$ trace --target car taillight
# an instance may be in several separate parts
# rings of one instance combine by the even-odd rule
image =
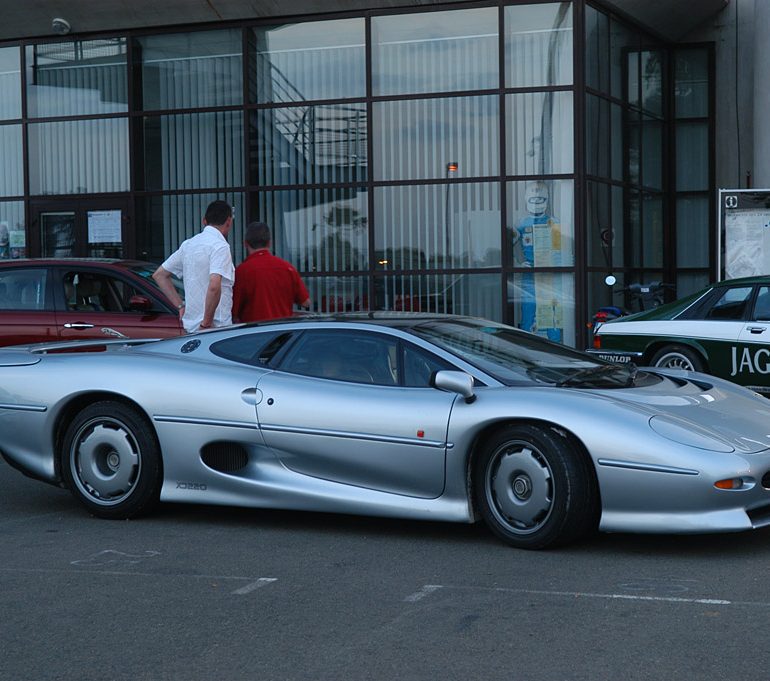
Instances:
[[[593,348],[596,349],[601,349],[601,337],[598,335],[594,335],[593,340]]]

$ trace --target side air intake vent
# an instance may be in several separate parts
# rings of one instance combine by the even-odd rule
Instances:
[[[240,470],[246,466],[248,462],[248,456],[244,447],[240,444],[229,442],[219,442],[206,445],[201,451],[201,459],[205,465],[215,470],[225,473],[232,473]]]

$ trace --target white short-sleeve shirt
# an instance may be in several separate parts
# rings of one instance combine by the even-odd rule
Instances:
[[[234,278],[234,266],[229,245],[223,234],[214,227],[207,225],[199,234],[183,242],[180,246],[161,266],[165,269],[183,280],[185,294],[185,311],[182,321],[186,332],[196,331],[203,320],[206,293],[209,285],[210,275],[217,274],[222,276],[220,301],[214,315],[213,326],[217,327],[230,325],[232,321],[232,293]]]

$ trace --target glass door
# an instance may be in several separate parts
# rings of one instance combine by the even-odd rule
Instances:
[[[105,199],[77,199],[52,202],[36,202],[31,205],[32,245],[33,253],[41,257],[57,258],[68,257],[121,258],[133,256],[133,231],[129,200],[121,198]]]

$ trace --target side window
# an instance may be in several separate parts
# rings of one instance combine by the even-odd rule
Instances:
[[[0,272],[0,309],[9,310],[26,310],[30,311],[45,310],[49,308],[46,301],[46,286],[48,271],[42,268],[23,269],[19,268],[8,268]]]
[[[770,321],[770,286],[761,286],[759,288],[754,310],[753,318],[756,320],[766,321]]]
[[[408,387],[429,387],[430,378],[434,371],[453,369],[455,368],[446,362],[435,356],[415,346],[405,343],[403,350],[403,367],[404,385]]]
[[[215,343],[210,347],[211,352],[220,357],[245,364],[256,366],[267,366],[273,358],[286,344],[292,336],[292,332],[266,332],[241,335]]]
[[[282,363],[280,369],[288,372],[342,381],[381,385],[398,385],[397,356],[398,340],[383,334],[353,331],[328,331],[308,331],[304,333]]]
[[[63,278],[64,295],[68,311],[119,312],[128,311],[128,301],[135,290],[127,284],[124,289],[119,287],[124,283],[104,274],[86,271],[68,271]],[[125,292],[128,296],[124,301],[123,296]]]
[[[744,287],[737,287],[727,288],[706,313],[704,319],[715,320],[721,320],[738,321],[744,319],[752,291],[751,285]]]

